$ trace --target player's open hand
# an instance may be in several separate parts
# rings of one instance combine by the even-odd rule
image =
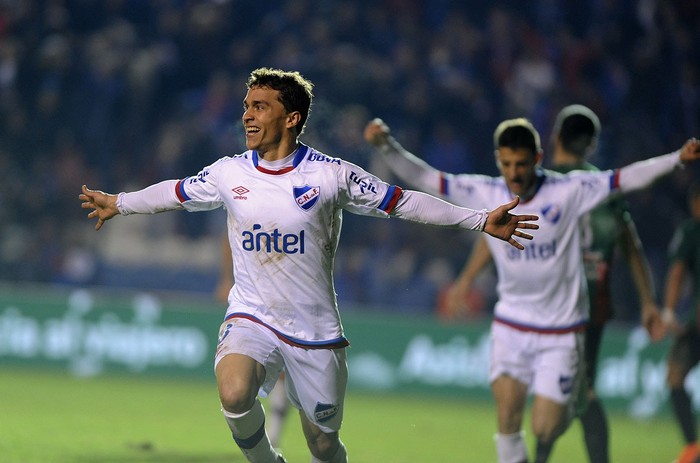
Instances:
[[[506,241],[513,246],[524,251],[525,247],[514,238],[516,237],[528,240],[532,240],[534,236],[520,230],[525,229],[539,229],[538,225],[530,222],[540,219],[535,215],[514,215],[509,212],[519,204],[520,199],[517,195],[512,201],[497,208],[490,212],[484,227],[484,232],[499,239]]]
[[[696,138],[691,138],[682,146],[680,156],[680,160],[684,163],[688,163],[696,161],[700,158],[700,141]]]
[[[99,230],[106,220],[110,219],[119,213],[117,206],[117,195],[107,194],[101,191],[88,189],[86,185],[82,185],[82,193],[78,196],[82,202],[81,207],[84,209],[93,209],[88,215],[89,219],[97,218],[95,230]]]
[[[366,125],[364,132],[364,137],[367,142],[376,147],[380,146],[386,142],[389,136],[390,130],[388,126],[379,118],[375,118]]]

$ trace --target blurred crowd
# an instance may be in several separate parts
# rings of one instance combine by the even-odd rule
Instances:
[[[112,221],[100,232],[110,235],[98,240],[77,199],[81,183],[112,192],[143,187],[160,180],[192,175],[221,156],[243,152],[242,104],[248,72],[260,66],[297,70],[315,83],[315,103],[302,140],[331,155],[351,160],[390,181],[395,180],[362,140],[363,125],[374,116],[384,118],[404,145],[441,170],[498,175],[493,160],[492,132],[500,120],[523,115],[533,121],[547,147],[554,115],[564,104],[583,103],[598,113],[604,126],[600,147],[592,162],[605,169],[677,149],[687,137],[700,135],[700,5],[696,0],[506,0],[489,2],[437,0],[282,0],[274,3],[251,0],[0,0],[0,172],[0,280],[75,285],[108,285],[209,292],[216,286],[224,213],[196,214],[180,213]],[[340,301],[370,305],[393,311],[432,313],[466,258],[476,234],[444,230],[392,220],[385,221],[346,214],[336,273]],[[666,248],[674,225],[686,215],[685,190],[697,173],[687,169],[630,198],[632,212],[659,284],[664,277]],[[494,274],[486,272],[469,302],[477,313],[487,312],[493,302]],[[616,278],[622,318],[635,317],[634,297],[622,271]]]

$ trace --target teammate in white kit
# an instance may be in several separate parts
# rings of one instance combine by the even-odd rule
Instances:
[[[139,191],[114,195],[82,187],[82,208],[92,209],[87,218],[97,218],[96,231],[112,216],[173,210],[203,211],[226,207],[235,282],[229,294],[227,314],[221,327],[215,361],[215,369],[222,410],[237,445],[251,463],[277,463],[285,460],[272,448],[265,431],[265,414],[257,395],[270,393],[283,367],[286,373],[285,389],[292,404],[298,408],[312,463],[347,463],[346,449],[339,438],[347,379],[345,347],[349,344],[343,333],[332,277],[334,259],[340,233],[343,210],[376,217],[396,217],[424,223],[482,231],[508,242],[516,251],[524,247],[515,238],[532,239],[523,229],[536,229],[537,215],[512,215],[508,212],[519,203],[517,198],[490,211],[461,208],[429,195],[390,185],[353,164],[326,155],[299,142],[312,102],[312,84],[298,73],[262,68],[252,72],[248,81],[243,116],[248,152],[220,159],[190,178],[163,181]]]
[[[591,463],[606,463],[610,462],[608,422],[603,404],[595,392],[596,374],[599,354],[605,326],[614,315],[614,306],[611,296],[611,272],[617,251],[624,255],[637,291],[642,325],[646,328],[651,340],[658,341],[666,335],[657,302],[651,268],[647,260],[635,226],[623,197],[617,195],[583,216],[578,226],[581,233],[582,255],[588,289],[589,309],[589,322],[585,331],[584,350],[586,390],[577,408],[579,419],[582,425],[585,445]],[[596,149],[601,130],[600,122],[596,114],[588,107],[574,103],[563,108],[557,115],[552,132],[551,170],[564,173],[576,170],[599,171],[587,159]],[[471,256],[450,292],[449,305],[452,310],[461,311],[472,281],[492,259],[485,236],[473,248]]]
[[[364,131],[366,140],[379,148],[391,168],[400,178],[427,192],[439,195],[456,204],[469,204],[487,208],[519,195],[522,200],[517,209],[524,213],[541,215],[540,226],[535,240],[528,244],[524,252],[515,252],[493,240],[487,240],[498,272],[498,297],[491,330],[492,346],[490,373],[491,388],[497,405],[498,434],[496,440],[498,461],[502,463],[520,463],[529,461],[521,431],[522,421],[528,393],[533,391],[532,429],[537,441],[534,462],[546,462],[556,438],[563,433],[573,415],[573,407],[583,376],[583,330],[588,322],[588,302],[581,256],[579,218],[617,191],[625,192],[644,187],[660,176],[669,173],[682,162],[694,161],[700,157],[700,143],[694,139],[688,141],[679,151],[628,166],[615,171],[589,172],[578,171],[567,175],[541,169],[542,152],[538,131],[524,118],[503,121],[494,132],[495,158],[502,175],[498,177],[469,174],[450,174],[437,170],[407,151],[390,136],[388,126],[378,119],[370,122]]]

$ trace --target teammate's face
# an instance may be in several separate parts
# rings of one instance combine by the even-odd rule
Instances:
[[[285,135],[290,116],[286,111],[283,105],[279,100],[279,91],[265,87],[256,87],[249,89],[244,100],[244,111],[242,119],[245,131],[247,149],[257,150],[261,157],[266,158],[265,154],[276,151]]]
[[[537,166],[541,159],[541,153],[533,154],[530,150],[524,149],[518,149],[514,150],[506,147],[501,147],[496,152],[496,158],[497,164],[509,190],[515,195],[519,195],[523,198],[527,198],[535,181],[535,171]]]

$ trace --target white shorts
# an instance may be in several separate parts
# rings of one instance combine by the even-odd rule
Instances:
[[[489,378],[490,382],[505,374],[529,386],[530,393],[548,398],[558,403],[574,405],[578,397],[584,372],[583,341],[583,332],[574,332],[562,334],[547,334],[517,330],[501,323],[495,322],[491,324],[491,360]]]
[[[345,348],[331,349],[309,349],[293,346],[282,341],[268,328],[248,319],[234,318],[223,323],[219,331],[219,338],[215,358],[215,367],[222,358],[233,353],[245,355],[263,365],[266,371],[265,379],[260,389],[260,395],[264,397],[271,392],[282,370],[286,371],[285,386],[288,398],[296,408],[304,411],[309,420],[326,433],[339,431],[343,418],[344,400],[348,378]]]

